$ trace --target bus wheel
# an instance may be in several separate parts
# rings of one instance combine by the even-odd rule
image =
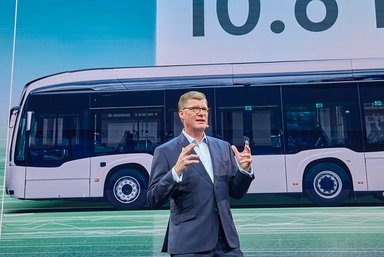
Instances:
[[[346,200],[349,196],[351,192],[351,183],[348,175],[346,171],[338,165],[333,163],[323,163],[316,165],[310,169],[305,178],[304,187],[305,192],[308,198],[313,202],[319,205],[324,206],[333,206],[338,205]]]
[[[146,202],[147,189],[148,185],[146,178],[143,174],[136,170],[127,168],[123,168],[112,174],[106,183],[105,190],[105,196],[109,203],[113,205],[115,208],[124,209],[133,209],[142,207]]]

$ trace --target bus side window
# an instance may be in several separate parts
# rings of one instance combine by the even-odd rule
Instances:
[[[222,135],[223,139],[238,147],[240,151],[244,148],[244,141],[248,141],[253,155],[259,155],[280,154],[283,152],[281,139],[282,133],[281,118],[280,95],[279,87],[258,88],[256,87],[246,87],[242,88],[229,88],[217,89],[217,108],[219,123],[219,134]]]
[[[380,151],[384,150],[384,96],[381,83],[370,83],[372,84],[362,86],[360,87],[362,106],[363,110],[362,111],[364,117],[363,121],[365,125],[365,131],[366,151]]]
[[[161,130],[163,117],[162,108],[126,108],[113,110],[110,109],[96,112],[94,116],[95,121],[94,136],[94,155],[107,154],[132,153],[153,153],[154,149],[162,142]]]
[[[316,85],[311,87],[301,86],[294,86],[283,88],[283,96],[286,134],[285,132],[285,140],[288,153],[294,153],[303,150],[330,147],[346,147],[357,150],[362,149],[360,119],[359,115],[357,89],[354,84],[338,85]]]

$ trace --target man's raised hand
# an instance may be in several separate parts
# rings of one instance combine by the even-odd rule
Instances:
[[[193,143],[191,143],[187,146],[182,148],[182,150],[174,167],[175,171],[179,177],[184,171],[185,171],[188,165],[195,163],[199,163],[199,155],[197,154],[191,154],[191,152],[195,146],[195,144]]]
[[[242,152],[239,152],[236,146],[232,145],[231,147],[235,155],[240,167],[245,170],[250,172],[251,170],[252,158],[251,154],[251,150],[249,146],[249,142],[245,140],[244,149]]]

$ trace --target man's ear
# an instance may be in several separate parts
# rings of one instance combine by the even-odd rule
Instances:
[[[179,117],[180,119],[183,124],[184,116],[184,112],[181,110],[178,111]]]

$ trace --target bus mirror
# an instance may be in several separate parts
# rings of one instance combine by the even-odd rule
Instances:
[[[15,126],[16,120],[17,117],[20,109],[20,107],[18,106],[14,107],[13,107],[10,112],[9,128],[13,128]]]
[[[32,121],[33,113],[32,111],[28,111],[27,114],[26,127],[26,131],[30,131],[31,129]]]

